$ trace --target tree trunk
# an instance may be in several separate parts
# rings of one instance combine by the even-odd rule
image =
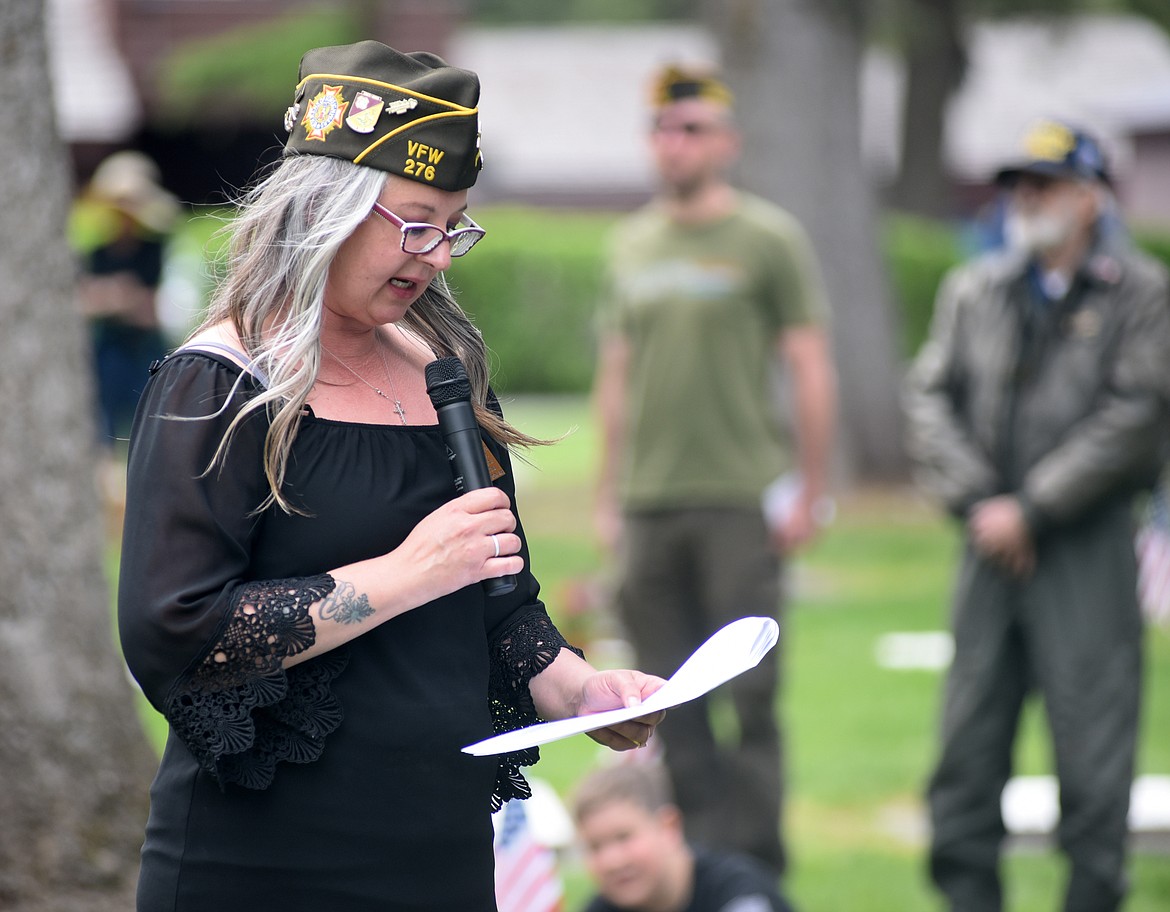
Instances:
[[[71,185],[65,155],[54,126],[42,0],[4,0],[0,8],[0,109],[9,115],[0,139],[4,176],[0,184],[0,393],[3,429],[0,433],[0,751],[0,908],[12,912],[129,910],[144,822],[147,788],[155,762],[137,719],[133,695],[112,639],[109,588],[103,572],[104,527],[95,485],[95,445],[84,326],[72,303],[73,270],[63,234]]]
[[[901,30],[904,36],[906,69],[906,94],[904,98],[900,165],[897,179],[889,189],[889,202],[895,208],[928,216],[951,217],[956,213],[953,186],[945,166],[943,152],[947,103],[961,83],[966,70],[966,55],[961,32],[960,0],[908,0],[905,23]]]
[[[724,70],[736,96],[738,117],[744,136],[741,185],[790,210],[806,226],[821,261],[833,310],[833,336],[841,399],[841,433],[847,472],[862,479],[901,479],[907,472],[901,440],[902,418],[898,398],[900,375],[896,323],[878,245],[878,226],[874,193],[862,168],[859,131],[859,74],[862,46],[860,25],[830,11],[824,0],[708,0],[706,9],[721,48]]]

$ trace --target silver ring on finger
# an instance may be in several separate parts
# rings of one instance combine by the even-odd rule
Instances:
[[[491,534],[491,538],[494,546],[494,553],[493,557],[498,558],[501,553],[499,541],[497,534]]]

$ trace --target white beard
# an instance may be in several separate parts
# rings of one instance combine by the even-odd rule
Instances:
[[[1030,255],[1045,253],[1061,246],[1073,233],[1075,229],[1074,219],[1067,213],[1046,213],[1027,215],[1013,212],[1008,214],[1004,226],[1005,241],[1010,248]]]

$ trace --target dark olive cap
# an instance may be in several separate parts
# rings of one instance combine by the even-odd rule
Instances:
[[[665,67],[657,74],[652,87],[652,102],[655,107],[661,107],[671,103],[692,98],[698,98],[714,102],[729,108],[733,106],[733,95],[724,83],[710,70],[670,65]]]
[[[1000,170],[996,175],[996,182],[1004,186],[1011,186],[1024,174],[1038,175],[1056,179],[1085,181],[1111,184],[1111,178],[1104,154],[1099,143],[1087,133],[1067,124],[1056,121],[1046,120],[1034,125],[1024,137],[1024,158]]]
[[[313,49],[302,57],[294,102],[285,115],[285,128],[289,132],[284,155],[313,154],[343,159],[450,191],[465,189],[473,185],[482,166],[478,125],[479,80],[476,73],[450,66],[435,54],[424,52],[402,53],[376,41],[368,40],[354,44]]]

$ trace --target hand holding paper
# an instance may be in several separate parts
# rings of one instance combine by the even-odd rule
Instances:
[[[478,756],[490,755],[515,751],[603,728],[688,702],[757,665],[778,640],[779,628],[774,618],[748,617],[730,623],[714,634],[687,660],[663,686],[640,705],[538,724],[499,735],[462,748],[463,752]]]

